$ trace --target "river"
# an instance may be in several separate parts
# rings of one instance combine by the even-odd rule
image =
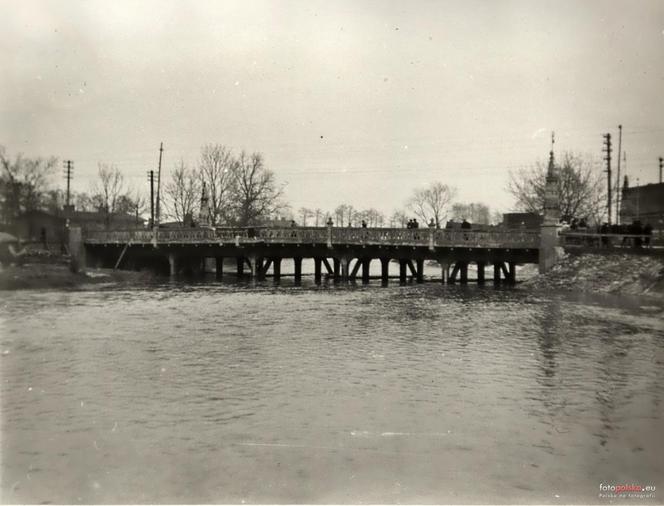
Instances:
[[[2,410],[2,501],[38,503],[479,503],[605,503],[600,485],[657,486],[656,497],[613,501],[652,504],[664,500],[664,329],[663,308],[637,299],[541,294],[523,289],[429,284],[381,287],[379,282],[355,286],[315,285],[306,279],[300,287],[285,278],[279,287],[270,283],[164,282],[140,286],[91,286],[76,290],[0,292],[0,351]]]

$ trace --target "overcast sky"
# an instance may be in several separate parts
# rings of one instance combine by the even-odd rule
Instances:
[[[100,162],[116,164],[131,184],[148,189],[146,170],[157,168],[159,142],[164,142],[164,169],[166,176],[180,158],[195,165],[202,143],[222,143],[237,150],[260,151],[285,187],[286,197],[296,211],[301,206],[330,210],[344,201],[360,209],[374,207],[388,213],[402,207],[413,188],[438,180],[457,187],[459,201],[481,201],[500,211],[511,209],[513,201],[505,189],[509,171],[547,157],[552,129],[557,133],[556,151],[571,150],[601,157],[602,133],[614,133],[616,155],[618,124],[623,124],[623,148],[627,153],[627,173],[644,183],[658,180],[657,156],[664,156],[664,1],[457,1],[451,2],[273,1],[158,2],[1,0],[0,142],[12,154],[54,156],[75,161],[74,189],[88,191]]]

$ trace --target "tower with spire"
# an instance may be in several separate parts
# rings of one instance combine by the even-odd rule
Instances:
[[[549,160],[545,182],[545,190],[543,216],[544,224],[551,225],[558,225],[560,218],[560,206],[558,190],[559,182],[559,178],[558,173],[555,167],[554,149],[555,137],[555,133],[552,131],[551,144],[551,149],[549,155]]]
[[[555,136],[552,131],[551,147],[545,183],[544,207],[543,212],[543,219],[540,231],[539,268],[540,272],[546,272],[558,261],[558,228],[560,216],[560,204],[558,187],[559,185],[559,177],[555,165],[554,150]]]
[[[206,184],[207,183],[203,182],[201,198],[200,203],[200,208],[199,225],[205,227],[209,227],[211,224],[211,215],[209,207],[209,200],[206,188]]]

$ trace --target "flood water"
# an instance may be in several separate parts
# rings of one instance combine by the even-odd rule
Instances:
[[[0,292],[2,502],[42,503],[479,503],[610,503],[600,495],[600,484],[658,486],[655,498],[612,500],[623,503],[661,503],[664,498],[664,367],[664,308],[634,299],[574,297],[492,287],[423,285],[316,286],[306,280],[300,288],[285,278],[279,287],[266,283],[167,282],[139,287],[100,286],[71,291]]]

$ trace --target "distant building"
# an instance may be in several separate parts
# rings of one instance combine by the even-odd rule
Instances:
[[[504,213],[502,226],[506,228],[520,228],[533,229],[538,228],[541,226],[543,219],[541,215],[536,213],[518,212],[516,213]]]
[[[42,210],[32,210],[26,212],[19,216],[14,227],[15,234],[23,240],[33,242],[40,242],[46,249],[49,245],[58,246],[65,242],[66,232],[66,219],[62,216],[55,215]]]
[[[643,224],[649,223],[656,228],[661,228],[664,221],[664,183],[650,184],[639,186],[629,187],[629,181],[626,175],[623,186],[620,213],[620,217],[621,223],[630,224],[635,221],[639,221]]]
[[[40,210],[34,210],[23,213],[17,220],[14,229],[17,236],[26,241],[41,243],[44,247],[59,246],[65,243],[67,239],[66,230],[68,226],[78,226],[89,230],[112,229],[143,228],[145,220],[128,214],[120,213],[113,213],[109,216],[101,212],[74,211],[72,206],[65,211],[55,214]]]

